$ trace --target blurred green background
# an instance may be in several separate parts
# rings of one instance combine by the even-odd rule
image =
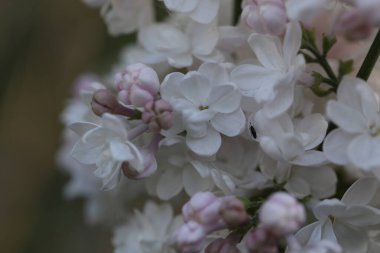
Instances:
[[[72,83],[79,74],[91,71],[102,74],[117,58],[117,52],[127,39],[123,38],[112,38],[108,36],[98,10],[88,8],[79,0],[54,1],[50,0],[0,0],[0,216],[0,252],[8,253],[19,252],[33,253],[88,252],[112,252],[109,230],[101,227],[91,227],[84,224],[81,200],[67,201],[62,198],[62,188],[68,178],[60,173],[55,162],[56,151],[60,144],[60,135],[62,128],[59,122],[59,115],[69,94]]]

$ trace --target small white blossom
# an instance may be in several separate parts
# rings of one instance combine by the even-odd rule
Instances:
[[[291,106],[293,102],[295,85],[303,71],[305,64],[304,57],[299,53],[302,37],[301,27],[297,22],[288,24],[283,44],[279,37],[254,33],[248,40],[249,44],[256,55],[261,65],[246,64],[239,66],[231,72],[232,79],[238,86],[243,95],[254,98],[257,103],[263,106],[264,113],[272,117],[278,116],[288,110]]]
[[[245,126],[245,116],[240,106],[241,96],[237,88],[229,79],[229,74],[227,70],[219,64],[211,63],[205,63],[200,67],[198,71],[193,71],[184,75],[180,73],[173,73],[167,76],[162,84],[161,93],[162,97],[172,105],[174,109],[182,116],[183,125],[186,132],[186,143],[191,150],[198,155],[209,156],[214,155],[219,149],[221,145],[221,134],[232,137],[240,134]]]
[[[101,125],[83,122],[73,124],[69,127],[79,134],[81,138],[75,145],[72,151],[72,156],[82,163],[85,164],[96,164],[96,168],[95,175],[103,180],[103,187],[106,189],[111,189],[115,187],[120,179],[121,173],[120,169],[123,162],[127,162],[139,172],[143,171],[144,162],[142,154],[134,144],[128,140],[128,134],[127,127],[118,117],[108,114],[103,114]]]
[[[202,24],[179,17],[170,22],[155,24],[142,28],[138,35],[138,41],[145,51],[145,57],[142,57],[144,62],[148,64],[154,64],[167,61],[172,66],[178,68],[188,67],[192,65],[194,60],[193,57],[203,61],[217,62],[223,60],[223,56],[215,49],[219,38],[219,33],[216,21],[209,24]]]
[[[323,141],[327,130],[328,124],[322,115],[318,114],[311,114],[302,119],[294,119],[292,120],[288,114],[283,114],[273,119],[269,118],[261,111],[259,111],[251,122],[257,133],[257,138],[263,151],[273,159],[282,162],[303,166],[315,166],[324,164],[327,161],[322,151],[312,150],[316,147]]]
[[[125,224],[117,228],[114,233],[113,244],[115,248],[115,253],[174,253],[178,252],[174,248],[171,242],[172,238],[171,237],[174,232],[181,224],[181,218],[178,216],[173,218],[173,210],[171,206],[167,204],[158,205],[152,202],[148,201],[145,205],[143,213],[136,210],[134,216],[130,217],[129,221]]]
[[[378,170],[380,163],[380,117],[379,104],[374,91],[367,83],[359,79],[351,77],[345,77],[339,87],[337,93],[337,101],[333,100],[329,101],[327,107],[327,115],[339,128],[332,131],[326,138],[324,145],[324,152],[326,156],[330,161],[340,165],[348,165],[350,164],[367,171],[372,170]]]
[[[361,252],[365,253],[369,250],[371,243],[370,233],[371,229],[380,224],[380,210],[372,206],[373,201],[377,201],[376,197],[378,193],[379,184],[375,179],[369,178],[362,178],[355,182],[345,193],[341,200],[335,199],[326,199],[317,204],[313,209],[314,214],[318,221],[305,227],[298,232],[296,236],[301,245],[310,245],[322,240],[329,240],[338,243],[342,248],[344,253],[356,253]]]

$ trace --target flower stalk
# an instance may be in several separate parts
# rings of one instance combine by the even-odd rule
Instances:
[[[364,61],[357,75],[357,77],[367,81],[370,76],[373,69],[380,55],[380,32],[379,30],[372,44]]]

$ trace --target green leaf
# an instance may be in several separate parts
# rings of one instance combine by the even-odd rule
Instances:
[[[331,49],[336,43],[336,37],[332,37],[325,35],[323,35],[323,55],[326,56]]]
[[[354,66],[354,61],[352,60],[349,60],[345,61],[340,61],[339,64],[339,69],[338,71],[339,75],[339,79],[340,81],[343,77],[343,76],[348,74],[352,72],[353,72],[354,69],[353,64]]]

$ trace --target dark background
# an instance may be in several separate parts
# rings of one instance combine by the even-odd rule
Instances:
[[[82,200],[67,201],[62,198],[62,188],[68,178],[59,171],[55,161],[56,151],[60,144],[61,125],[58,118],[70,93],[71,85],[79,74],[90,71],[100,74],[105,73],[112,63],[117,60],[117,52],[127,40],[126,38],[112,38],[108,36],[98,10],[88,8],[79,0],[0,0],[0,252],[8,253],[19,252],[31,253],[90,252],[112,252],[109,231],[102,227],[89,226],[84,224]]]

